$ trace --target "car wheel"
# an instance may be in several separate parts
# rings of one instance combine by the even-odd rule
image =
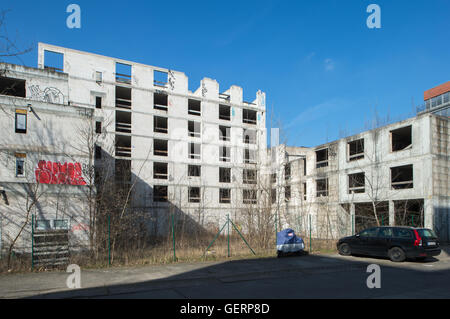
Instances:
[[[340,255],[347,256],[351,255],[351,251],[350,246],[346,243],[342,243],[341,245],[340,243],[338,250]]]
[[[282,256],[282,251],[277,251],[277,258],[283,257]]]
[[[403,262],[406,258],[405,252],[399,247],[394,247],[389,250],[388,255],[391,261],[396,262]]]

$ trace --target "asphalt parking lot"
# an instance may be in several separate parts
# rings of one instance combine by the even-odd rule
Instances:
[[[65,272],[54,272],[0,275],[0,298],[187,298],[191,299],[202,298],[226,299],[231,298],[401,298],[450,298],[450,256],[445,253],[422,262],[408,261],[401,263],[394,263],[386,259],[359,257],[344,257],[336,254],[320,255],[311,255],[296,257],[254,259],[219,262],[188,263],[126,268],[113,268],[93,270],[81,270],[81,289],[67,289],[66,280],[70,274]],[[370,274],[366,268],[372,264],[380,265],[380,288],[368,288],[366,282]]]

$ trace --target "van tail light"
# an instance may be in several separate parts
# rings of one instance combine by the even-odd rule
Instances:
[[[422,239],[419,235],[417,231],[417,230],[414,229],[415,239],[414,246],[422,246]]]

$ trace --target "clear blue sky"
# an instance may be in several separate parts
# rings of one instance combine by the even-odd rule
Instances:
[[[218,80],[222,92],[234,84],[243,87],[245,100],[253,100],[259,88],[267,93],[268,125],[271,118],[277,118],[291,145],[315,146],[335,139],[346,132],[351,133],[363,127],[376,113],[381,117],[394,118],[412,114],[412,106],[423,103],[423,91],[450,80],[450,0],[370,0],[248,1],[83,1],[2,1],[1,9],[12,9],[7,16],[8,34],[17,38],[20,45],[33,45],[33,51],[22,57],[23,64],[37,66],[37,42],[43,42],[186,72],[190,80],[189,89],[195,90],[204,76]],[[66,24],[66,8],[71,2],[80,5],[82,25],[81,30],[67,29]],[[374,2],[381,7],[381,29],[368,29],[366,7]]]

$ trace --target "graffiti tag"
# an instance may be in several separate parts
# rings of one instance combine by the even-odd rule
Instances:
[[[35,170],[36,182],[42,184],[48,184],[71,185],[87,185],[82,176],[82,171],[80,163],[66,163],[62,164],[54,162],[48,161],[39,161],[38,166]]]
[[[60,90],[56,88],[52,87],[48,87],[43,90],[38,86],[40,85],[33,85],[29,87],[31,94],[31,95],[34,100],[58,104],[64,104],[64,96]]]

